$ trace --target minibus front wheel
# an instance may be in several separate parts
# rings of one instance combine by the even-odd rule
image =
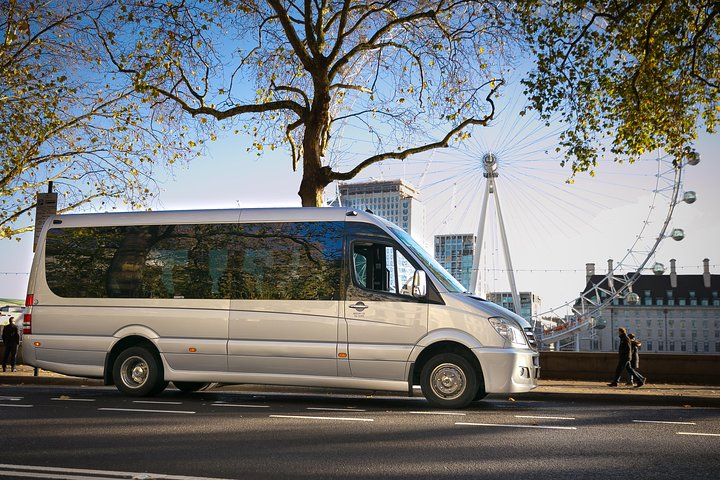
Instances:
[[[162,364],[156,356],[145,347],[131,347],[121,352],[114,362],[113,375],[114,382],[118,390],[122,393],[129,396],[151,396],[160,393],[168,384],[163,378]]]
[[[423,367],[421,373],[421,387],[423,394],[431,405],[442,408],[464,408],[472,402],[478,392],[479,386],[476,373],[471,362],[463,356],[456,353],[445,353],[436,355],[428,360]]]

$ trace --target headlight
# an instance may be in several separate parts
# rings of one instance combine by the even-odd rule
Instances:
[[[502,317],[490,317],[488,320],[500,336],[501,336],[511,343],[512,345],[525,347],[527,344],[526,338],[519,326],[512,320]]]

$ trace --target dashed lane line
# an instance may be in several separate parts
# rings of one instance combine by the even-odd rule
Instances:
[[[468,415],[466,413],[456,412],[444,412],[424,411],[411,411],[410,414],[422,415],[426,415],[449,416],[464,416]]]
[[[364,412],[367,411],[363,409],[349,408],[339,408],[317,407],[308,407],[305,409],[313,411],[334,411],[355,412]]]
[[[515,418],[539,419],[560,420],[574,420],[577,418],[573,417],[569,417],[547,416],[543,416],[523,415],[515,415]]]
[[[107,407],[103,408],[99,408],[98,411],[106,411],[127,412],[150,413],[157,413],[180,414],[196,414],[195,411],[169,410],[142,409],[122,408],[114,408]]]
[[[694,422],[682,422],[670,421],[648,420],[634,420],[631,422],[636,423],[661,424],[682,425],[696,425],[696,423]]]
[[[53,401],[63,401],[82,402],[95,402],[96,400],[97,399],[82,398],[62,397],[55,397],[50,399]]]
[[[698,436],[719,437],[720,437],[720,434],[707,433],[691,432],[677,432],[675,433],[679,435]]]
[[[168,405],[182,405],[183,402],[173,401],[163,401],[141,400],[135,400],[131,403],[142,404],[147,404]]]
[[[373,422],[375,419],[365,418],[339,417],[320,417],[314,416],[292,415],[269,415],[270,418],[299,419],[312,420],[337,421],[346,421],[369,422]]]
[[[577,427],[547,426],[534,425],[514,424],[490,424],[484,423],[462,422],[456,422],[455,425],[462,426],[474,426],[489,427],[512,428],[541,429],[560,430],[577,430]]]
[[[219,403],[212,403],[211,406],[224,407],[250,408],[270,408],[270,406],[268,405],[245,404],[238,404],[218,402]]]

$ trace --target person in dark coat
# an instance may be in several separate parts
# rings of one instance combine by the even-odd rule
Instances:
[[[11,371],[15,372],[17,352],[20,340],[18,328],[15,324],[12,316],[9,320],[9,324],[4,327],[2,333],[2,338],[4,345],[4,353],[2,363],[3,372],[5,372],[8,361],[10,359]]]
[[[627,335],[631,342],[631,366],[636,372],[639,368],[639,350],[642,344],[641,342],[636,339],[634,334],[631,333]],[[629,375],[628,380],[628,385],[635,385],[634,378],[632,375]]]
[[[622,327],[618,329],[618,333],[620,341],[618,352],[618,362],[613,381],[607,385],[613,387],[617,387],[623,370],[627,371],[631,378],[636,378],[637,380],[636,388],[644,385],[647,381],[645,377],[641,375],[638,371],[634,370],[631,364],[632,356],[632,345],[625,329]]]

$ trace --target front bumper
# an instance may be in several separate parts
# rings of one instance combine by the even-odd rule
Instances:
[[[485,384],[485,392],[490,393],[498,393],[502,394],[527,392],[537,387],[537,382],[540,376],[539,353],[535,351],[527,349],[518,350],[514,349],[488,349],[482,348],[473,350],[481,365]]]

